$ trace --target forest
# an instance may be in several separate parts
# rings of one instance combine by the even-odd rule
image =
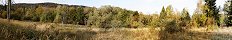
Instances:
[[[129,39],[134,40],[171,40],[190,40],[201,40],[210,39],[209,36],[203,37],[203,39],[194,39],[193,37],[187,38],[178,38],[180,37],[175,38],[175,36],[181,35],[181,33],[185,34],[189,36],[194,35],[194,37],[199,37],[196,35],[206,35],[203,33],[193,33],[187,30],[189,30],[195,28],[206,28],[206,31],[216,30],[224,27],[228,27],[229,28],[232,24],[232,0],[227,0],[224,5],[223,7],[217,6],[216,4],[216,0],[203,0],[199,2],[198,1],[196,10],[192,13],[191,13],[187,10],[189,9],[183,8],[181,12],[173,9],[172,5],[167,6],[163,6],[161,11],[160,12],[160,13],[149,14],[145,14],[141,12],[124,9],[125,8],[116,7],[109,5],[102,6],[98,8],[79,5],[71,5],[52,3],[36,3],[38,4],[22,3],[12,4],[11,9],[10,16],[10,20],[16,20],[26,22],[36,22],[44,24],[48,23],[61,24],[65,24],[76,25],[81,26],[87,28],[98,28],[109,29],[116,28],[114,29],[121,28],[127,28],[134,29],[147,28],[152,29],[147,32],[145,31],[147,30],[140,31],[144,33],[126,31],[123,35],[126,35],[126,33],[131,34],[136,33],[138,34],[137,36],[129,35],[133,37],[137,37],[140,33],[140,36],[149,36],[142,39],[133,39],[125,37],[125,39],[115,38],[117,40],[125,40]],[[13,21],[4,21],[3,23],[3,19],[7,19],[8,18],[7,13],[7,5],[0,5],[0,17],[2,21],[0,24],[1,31],[0,35],[9,34],[13,34],[12,35],[7,35],[9,36],[11,37],[4,36],[0,36],[0,39],[5,39],[10,38],[12,37],[16,39],[22,39],[20,38],[14,37],[12,36],[19,36],[18,34],[24,35],[25,39],[38,39],[46,37],[42,35],[49,35],[51,36],[47,38],[53,40],[55,40],[57,36],[58,38],[61,37],[61,39],[66,38],[61,36],[67,36],[68,40],[71,40],[76,37],[70,35],[74,35],[76,34],[56,33],[56,29],[55,32],[49,33],[46,31],[39,32],[35,31],[30,31],[28,34],[27,30],[33,30],[31,29],[26,29],[22,28],[23,31],[16,32],[18,30],[12,31],[9,30],[14,29],[22,30],[19,28],[12,28],[7,26],[12,24],[9,22],[15,22]],[[83,39],[91,40],[80,35],[84,34],[88,35],[88,33],[92,34],[91,32],[87,32],[87,34],[85,34],[82,30],[83,33],[77,36],[76,39],[82,40]],[[155,39],[151,39],[149,38],[153,38],[152,34],[158,35],[159,38]],[[153,31],[157,28],[161,29],[158,31]],[[92,39],[93,40],[102,40],[101,38],[99,39]],[[114,40],[114,38],[110,38],[109,40]],[[78,34],[79,30],[75,32]],[[145,32],[146,33],[152,33],[146,35]],[[42,37],[36,37],[36,35],[40,36]],[[178,35],[170,35],[173,34],[173,33]],[[228,38],[231,39],[232,35]],[[20,24],[16,24],[15,26],[19,25]],[[115,32],[114,33],[108,35],[113,35]],[[14,33],[19,33],[15,35],[14,34]],[[31,34],[30,32],[35,32]],[[58,35],[53,35],[53,34],[57,34]],[[4,30],[8,30],[8,31],[4,31]],[[53,26],[50,27],[54,27],[54,24]],[[95,37],[90,37],[93,38]],[[15,39],[10,39],[13,40]]]

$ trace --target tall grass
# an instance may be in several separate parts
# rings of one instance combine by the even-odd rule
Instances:
[[[65,27],[61,28],[60,26],[54,26],[57,28],[53,28],[51,27],[47,30],[40,31],[35,29],[40,26],[36,26],[36,28],[29,28],[34,26],[23,27],[30,24],[20,24],[20,25],[14,22],[17,22],[15,21],[8,22],[4,20],[1,20],[0,25],[0,39],[9,40],[20,40],[18,39],[24,40],[28,39],[29,40],[134,40],[151,39],[157,39],[158,37],[157,33],[152,31],[152,30],[144,28],[145,29],[140,28],[136,29],[132,28],[133,29],[127,28],[114,28],[110,29],[107,31],[99,31],[93,29],[98,29],[96,28],[89,28],[91,29],[85,28],[89,30],[86,30],[76,29],[76,27]],[[99,30],[104,30],[100,28]],[[23,26],[21,25],[25,25]],[[105,29],[106,30],[108,29]],[[155,33],[157,34],[154,34]],[[154,36],[155,35],[157,36]]]
[[[70,32],[66,31],[68,32],[60,31],[52,30],[38,31],[33,29],[21,27],[17,25],[15,25],[8,23],[1,23],[0,26],[1,26],[0,29],[0,33],[1,31],[0,36],[1,34],[0,39],[9,40],[16,40],[20,39],[25,40],[25,39],[34,40],[39,40],[37,39],[42,40],[83,40],[90,39],[96,34],[98,33],[91,31],[75,31],[79,33],[74,33]],[[4,24],[8,24],[9,25],[4,25]]]

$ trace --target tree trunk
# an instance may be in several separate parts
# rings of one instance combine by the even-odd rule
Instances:
[[[10,18],[11,6],[12,2],[11,4],[11,0],[8,0],[7,12],[7,18],[10,23]]]

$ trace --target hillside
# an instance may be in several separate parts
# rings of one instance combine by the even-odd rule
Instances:
[[[12,4],[13,9],[14,7],[21,8],[35,8],[39,6],[53,8],[51,7],[56,7],[60,5],[70,7],[88,7],[86,6],[79,5],[75,5],[61,4],[49,2],[44,2],[46,3],[20,3]],[[0,6],[4,6],[2,5],[0,5]]]

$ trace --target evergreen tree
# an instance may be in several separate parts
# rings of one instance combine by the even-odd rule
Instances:
[[[180,17],[181,22],[180,26],[185,27],[186,25],[187,27],[191,19],[189,15],[189,12],[185,9],[183,9],[181,15],[181,19]]]
[[[232,0],[230,0],[226,1],[226,3],[224,5],[224,9],[223,9],[226,13],[227,17],[226,15],[226,21],[225,21],[227,25],[232,25],[232,16],[231,18],[232,14]]]
[[[160,13],[160,17],[161,19],[166,18],[164,17],[168,14],[165,12],[165,8],[163,6],[162,9]]]
[[[181,15],[181,20],[190,20],[191,19],[189,15],[189,12],[185,9],[183,9]]]
[[[167,6],[166,11],[165,10],[167,18],[171,18],[171,17],[173,14],[174,13],[173,8],[171,5]]]
[[[204,0],[205,2],[205,8],[203,10],[204,13],[206,13],[206,16],[214,19],[215,20],[216,20],[217,25],[221,25],[218,23],[220,23],[219,18],[220,15],[218,14],[219,10],[216,6],[216,0]],[[208,20],[209,20],[209,19],[208,18]]]

